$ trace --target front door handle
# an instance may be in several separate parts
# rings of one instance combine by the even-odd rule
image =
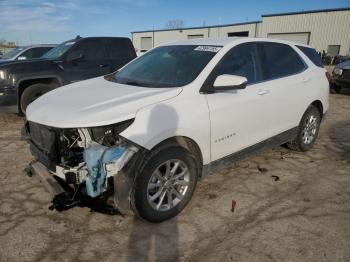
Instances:
[[[304,78],[301,80],[305,83],[309,82],[310,78]]]
[[[258,95],[263,95],[268,94],[271,92],[268,90],[262,90],[262,89],[258,91]]]
[[[100,64],[99,66],[100,68],[104,68],[108,66],[107,64]]]

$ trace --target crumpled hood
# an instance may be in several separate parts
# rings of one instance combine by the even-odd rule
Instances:
[[[101,77],[79,82],[58,88],[40,97],[28,106],[27,110],[27,120],[49,126],[61,128],[90,127],[107,125],[134,118],[138,110],[143,107],[175,97],[182,91],[182,88],[153,88],[133,86],[121,84],[109,81]]]

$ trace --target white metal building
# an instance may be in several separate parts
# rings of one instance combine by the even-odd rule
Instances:
[[[350,7],[348,8],[332,9],[328,9],[298,12],[262,15],[261,21],[200,27],[143,31],[132,32],[132,38],[135,48],[139,51],[144,52],[162,43],[194,38],[221,37],[239,36],[260,37],[275,38],[313,45],[317,51],[321,51],[325,50],[328,54],[333,56],[338,54],[343,55],[349,55],[350,51]]]

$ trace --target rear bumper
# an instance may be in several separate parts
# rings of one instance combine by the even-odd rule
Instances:
[[[0,112],[18,113],[18,105],[17,92],[15,88],[10,88],[0,87]]]

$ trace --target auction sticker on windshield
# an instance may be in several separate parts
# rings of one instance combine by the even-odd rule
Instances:
[[[223,47],[213,46],[199,46],[194,49],[196,51],[201,51],[212,52],[216,53]]]

